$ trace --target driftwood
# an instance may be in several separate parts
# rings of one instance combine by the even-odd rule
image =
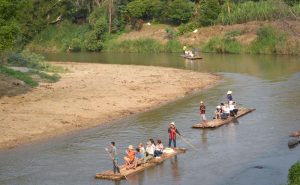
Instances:
[[[112,170],[108,170],[101,173],[97,173],[95,176],[96,179],[118,180],[121,180],[130,175],[135,174],[139,172],[143,171],[148,168],[155,166],[161,163],[167,159],[172,157],[176,155],[181,153],[185,153],[187,149],[183,148],[177,148],[176,147],[175,152],[168,154],[164,153],[160,158],[154,158],[151,160],[145,163],[138,166],[134,169],[127,169],[126,170],[125,165],[120,166],[120,174],[114,174]]]
[[[243,116],[255,110],[256,109],[240,108],[238,110],[238,114],[234,117],[228,117],[228,118],[224,120],[220,119],[216,119],[209,121],[208,120],[206,124],[200,123],[198,123],[192,126],[192,128],[215,128],[220,126],[231,122],[242,116]]]

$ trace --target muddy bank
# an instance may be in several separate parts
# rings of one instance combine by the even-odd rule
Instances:
[[[217,81],[219,77],[213,75],[169,68],[138,66],[94,64],[66,63],[57,63],[55,64],[68,68],[71,72],[63,74],[59,82],[52,84],[42,84],[26,94],[10,97],[2,97],[0,100],[0,148],[12,147],[31,140],[48,137],[75,130],[91,127],[120,118],[127,115],[147,110],[156,106],[200,90],[209,86]]]

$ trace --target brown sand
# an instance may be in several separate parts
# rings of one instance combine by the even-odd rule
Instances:
[[[56,64],[68,68],[71,72],[63,74],[59,82],[52,84],[42,84],[26,94],[10,97],[4,97],[0,99],[0,148],[14,147],[18,144],[41,138],[57,135],[71,131],[91,127],[120,118],[127,115],[147,110],[154,107],[189,94],[198,91],[211,85],[217,81],[219,77],[213,75],[183,70],[169,68],[140,66],[93,64],[71,63],[58,63]]]

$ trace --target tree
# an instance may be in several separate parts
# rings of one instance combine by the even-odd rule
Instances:
[[[193,9],[195,4],[188,0],[175,0],[169,2],[168,5],[167,11],[165,12],[166,14],[166,18],[170,20],[172,22],[176,24],[178,24],[185,23],[189,21],[192,15]]]
[[[212,25],[217,18],[221,11],[221,6],[218,1],[219,0],[202,0],[200,4],[199,17],[198,19],[201,25],[203,26],[207,26]]]

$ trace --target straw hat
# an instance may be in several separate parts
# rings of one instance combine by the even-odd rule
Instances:
[[[175,124],[176,123],[172,122],[169,124],[175,126]]]
[[[133,150],[133,146],[131,144],[130,146],[129,144],[128,149]]]
[[[203,104],[203,101],[200,101],[200,104]]]
[[[229,90],[227,93],[228,94],[232,94],[232,91]]]

